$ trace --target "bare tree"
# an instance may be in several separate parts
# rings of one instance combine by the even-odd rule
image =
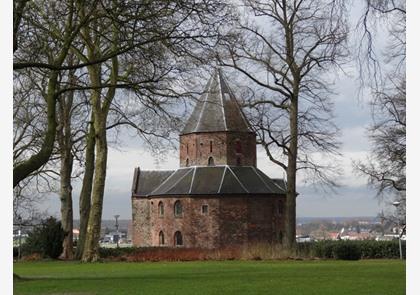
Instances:
[[[37,73],[32,73],[28,70],[14,75],[13,116],[13,165],[17,166],[33,153],[36,153],[40,148],[42,144],[42,137],[44,133],[47,120],[46,105],[43,94],[46,86],[39,77]],[[28,222],[39,217],[41,213],[38,205],[44,201],[47,194],[58,192],[57,181],[59,177],[54,164],[46,163],[14,187],[14,220],[19,216]],[[57,159],[56,155],[53,155],[52,160]]]
[[[82,258],[83,261],[94,261],[98,259],[98,249],[106,174],[107,153],[108,147],[107,132],[109,115],[113,109],[118,109],[115,99],[120,89],[130,89],[147,110],[154,113],[155,123],[157,119],[171,116],[163,106],[169,104],[180,96],[176,84],[179,80],[179,76],[183,71],[184,59],[189,58],[207,44],[206,40],[214,39],[218,35],[217,28],[211,20],[224,5],[217,2],[207,2],[199,3],[187,1],[176,3],[161,2],[145,3],[122,3],[111,1],[106,5],[96,7],[97,20],[81,29],[80,39],[86,51],[73,49],[87,68],[87,87],[77,86],[72,88],[78,90],[90,90],[89,94],[95,135],[95,152],[93,181],[89,214]],[[115,124],[137,125],[123,112],[119,112],[123,120]],[[113,56],[108,62],[105,59],[109,52],[117,52],[121,47],[130,49],[117,56]],[[143,129],[145,124],[135,127],[144,135],[155,133]],[[82,5],[78,8],[83,19],[86,8]],[[141,118],[145,119],[149,112],[143,112]],[[98,60],[105,60],[102,63],[93,63]]]
[[[368,183],[376,189],[379,196],[384,198],[391,197],[391,201],[398,201],[402,203],[398,208],[398,215],[405,219],[406,163],[406,85],[405,71],[406,49],[406,5],[404,0],[386,0],[382,1],[366,0],[364,10],[358,26],[362,33],[358,40],[360,49],[358,53],[359,69],[362,87],[366,85],[365,80],[373,97],[370,103],[373,122],[368,129],[368,136],[372,144],[372,150],[366,160],[354,163],[355,169],[368,178]],[[379,32],[381,37],[387,41],[385,51],[375,42],[378,38]]]
[[[405,74],[406,44],[406,0],[365,0],[364,5],[363,12],[357,26],[357,30],[359,38],[356,38],[358,50],[357,55],[359,74],[359,79],[362,86],[368,86],[374,91],[380,90],[386,84],[391,72],[392,76]],[[381,42],[384,37],[387,41],[385,51]]]
[[[337,154],[338,144],[335,139],[337,129],[331,120],[330,83],[332,69],[338,67],[347,55],[345,47],[348,32],[344,5],[342,1],[285,0],[281,1],[243,1],[242,9],[252,15],[239,22],[224,45],[219,57],[221,64],[236,69],[256,84],[264,92],[256,92],[255,98],[246,104],[256,110],[257,115],[254,121],[258,131],[259,139],[271,160],[287,172],[287,196],[285,212],[286,224],[286,232],[282,239],[285,245],[291,248],[295,246],[296,218],[296,179],[298,169],[309,169],[325,183],[334,184],[324,171],[325,165],[314,160],[314,152]]]
[[[20,10],[16,10],[14,29],[14,38],[16,45],[14,56],[14,71],[45,69],[50,70],[44,74],[47,78],[46,82],[47,86],[43,94],[46,104],[47,122],[43,136],[42,144],[39,149],[14,166],[13,177],[13,185],[15,188],[17,184],[44,165],[49,160],[54,147],[57,124],[56,117],[56,102],[61,93],[58,89],[60,69],[65,61],[73,42],[78,34],[80,29],[90,20],[91,10],[81,19],[78,18],[75,6],[75,1],[69,1],[64,3],[45,1],[35,1],[29,2],[22,1]]]

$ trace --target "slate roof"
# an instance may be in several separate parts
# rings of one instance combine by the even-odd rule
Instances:
[[[216,69],[206,86],[203,94],[198,101],[181,134],[186,134],[200,132],[235,131],[236,132],[253,132],[253,131],[240,106],[232,91],[226,81],[220,69]]]
[[[214,166],[210,167],[204,166],[197,166],[181,168],[167,175],[170,171],[138,171],[134,178],[133,185],[133,195],[148,196],[171,195],[207,195],[250,194],[254,195],[275,194],[286,194],[284,180],[277,179],[274,181],[257,168],[252,166],[226,166]]]
[[[157,171],[159,170],[151,171],[142,171],[137,167],[134,172],[133,182],[132,189],[132,193],[135,194],[144,196],[149,194],[174,172],[173,170],[165,170]]]

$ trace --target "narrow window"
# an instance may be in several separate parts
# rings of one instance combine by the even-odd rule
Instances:
[[[190,166],[189,165],[189,159],[187,157],[186,162],[186,167]]]
[[[239,155],[236,159],[236,164],[237,166],[241,166],[241,158]]]
[[[174,213],[175,217],[181,217],[182,215],[182,205],[180,201],[179,200],[175,202],[174,207]]]
[[[236,140],[235,145],[235,149],[236,153],[242,153],[242,148],[240,140]]]
[[[210,141],[210,152],[211,154],[213,149],[212,148],[212,143],[214,142]]]
[[[203,214],[207,215],[208,213],[208,205],[206,204],[207,205],[202,205],[202,214]]]
[[[162,231],[160,231],[159,234],[159,245],[163,245],[165,244],[164,235]]]
[[[209,157],[208,162],[208,166],[214,166],[214,161],[213,157]]]
[[[189,147],[188,142],[186,147],[187,153],[188,156],[189,154]]]
[[[159,216],[162,217],[163,217],[164,213],[164,207],[163,202],[159,202],[158,207]]]
[[[183,244],[183,239],[182,235],[180,231],[176,231],[174,237],[174,242],[175,246],[182,246]]]
[[[283,203],[280,199],[278,202],[278,215],[281,217],[283,214]]]

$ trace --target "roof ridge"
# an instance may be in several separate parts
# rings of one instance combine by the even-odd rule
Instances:
[[[227,166],[228,168],[231,172],[235,178],[244,190],[248,193],[249,193],[249,191],[242,183],[234,172],[230,167],[231,166]]]
[[[194,129],[194,132],[196,132],[200,124],[203,113],[206,105],[208,101],[208,96],[210,92],[209,90],[210,90],[212,84],[214,79],[212,79],[208,86],[205,90],[206,99],[203,101],[203,105],[202,105],[199,117],[197,121],[197,123]]]
[[[216,70],[218,74],[219,82],[220,95],[221,105],[223,115],[223,119],[226,131],[227,129],[228,131],[228,126],[227,126],[225,110],[224,97],[223,95],[221,81],[222,83],[222,75],[221,70],[220,68],[216,69]]]
[[[189,194],[191,194],[194,181],[195,173],[196,175],[197,166],[193,167],[195,168],[191,168],[193,169],[193,173],[191,181],[190,189],[189,190]]]
[[[229,84],[225,82],[225,84],[228,89],[230,95],[232,95],[233,100],[235,104],[236,104],[238,108],[243,121],[244,121],[245,124],[252,132],[253,130],[251,126],[251,125],[243,112],[241,107]],[[222,72],[221,74],[223,76],[224,76]]]
[[[161,183],[158,187],[153,190],[150,194],[152,194],[156,191],[174,175],[178,170],[175,171],[175,172],[170,175],[166,180],[165,178],[165,181]],[[181,180],[187,175],[191,172],[190,171],[186,173],[168,189],[165,191],[168,191],[173,188],[176,184],[178,184],[180,180]]]
[[[218,189],[218,193],[220,193],[221,188],[223,184],[227,168],[227,165],[225,165],[223,173],[220,184]]]
[[[259,178],[269,190],[269,191],[274,192],[263,179],[259,173],[258,172],[257,170],[253,165],[252,168],[254,170],[255,174],[257,174]]]

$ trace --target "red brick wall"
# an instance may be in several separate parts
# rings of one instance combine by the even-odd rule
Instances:
[[[151,246],[151,230],[150,226],[151,224],[151,218],[150,201],[146,198],[132,198],[132,218],[133,232],[132,241],[134,246]]]
[[[184,247],[215,248],[233,245],[241,245],[256,242],[269,242],[278,241],[279,232],[284,230],[284,216],[278,214],[278,207],[279,197],[231,197],[227,196],[213,197],[198,197],[164,198],[133,198],[133,246],[159,246],[159,232],[163,231],[165,238],[165,246],[174,246],[174,233],[179,230],[182,234]],[[180,199],[183,209],[183,216],[179,217],[174,217],[174,203]],[[164,217],[159,216],[158,207],[160,200],[164,205]],[[204,204],[208,205],[208,214],[202,214],[201,209]]]
[[[237,158],[239,157],[242,166],[256,166],[256,139],[254,134],[250,133],[218,132],[212,133],[198,133],[183,135],[180,136],[180,166],[185,167],[188,158],[189,166],[196,165],[207,166],[209,157],[213,157],[215,165],[237,165]],[[240,150],[238,154],[238,146],[237,141],[240,141]]]
[[[237,165],[237,158],[240,157],[241,166],[252,166],[256,167],[256,138],[254,134],[250,133],[236,133],[227,133],[227,165]],[[238,143],[239,142],[240,149],[238,152]]]

